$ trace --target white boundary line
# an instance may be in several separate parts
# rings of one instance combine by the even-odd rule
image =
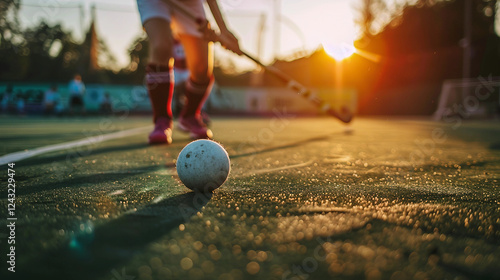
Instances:
[[[0,157],[0,166],[13,162],[17,162],[38,155],[50,152],[63,150],[81,146],[84,146],[101,142],[113,139],[121,138],[137,134],[142,133],[150,129],[149,125],[148,127],[143,127],[137,128],[106,134],[86,138],[63,143],[46,146],[37,148],[30,150],[23,151],[11,153]]]

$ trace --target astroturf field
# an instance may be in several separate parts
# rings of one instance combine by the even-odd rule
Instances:
[[[191,141],[179,131],[174,131],[174,144],[167,146],[146,146],[147,134],[152,127],[150,118],[134,116],[73,118],[0,117],[0,155],[80,140],[77,144],[15,161],[15,211],[8,216],[8,165],[1,165],[1,212],[2,226],[0,240],[1,279],[324,279],[500,279],[500,123],[493,121],[455,120],[449,123],[407,118],[357,118],[348,128],[332,118],[303,118],[285,113],[265,118],[214,118],[212,128],[216,140],[226,148],[231,158],[231,171],[228,181],[212,194],[194,193],[182,185],[176,176],[175,161],[180,150]],[[7,217],[15,218],[15,274],[7,270],[12,232]],[[104,138],[113,133],[117,137]]]

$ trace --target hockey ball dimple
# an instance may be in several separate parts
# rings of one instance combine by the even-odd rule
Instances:
[[[230,170],[230,160],[227,152],[221,145],[214,141],[210,140],[197,140],[190,143],[183,148],[179,154],[176,163],[177,174],[184,185],[190,189],[205,192],[210,192],[221,186],[227,180]]]

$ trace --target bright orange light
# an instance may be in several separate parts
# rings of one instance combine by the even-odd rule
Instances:
[[[365,58],[373,62],[377,63],[381,61],[382,59],[381,55],[380,55],[366,51],[360,49],[356,49],[356,54],[360,55],[360,56]]]
[[[337,61],[340,61],[349,57],[356,52],[356,50],[353,44],[341,43],[322,43],[323,47],[326,53]]]

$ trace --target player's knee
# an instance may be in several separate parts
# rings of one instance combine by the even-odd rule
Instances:
[[[164,60],[169,60],[172,55],[172,49],[171,45],[167,42],[163,41],[156,41],[158,42],[151,43],[150,50],[152,53],[154,58],[155,57]]]
[[[200,68],[194,71],[192,71],[192,77],[191,77],[194,82],[198,84],[209,84],[212,76],[209,72],[207,68],[204,68],[200,67]]]

